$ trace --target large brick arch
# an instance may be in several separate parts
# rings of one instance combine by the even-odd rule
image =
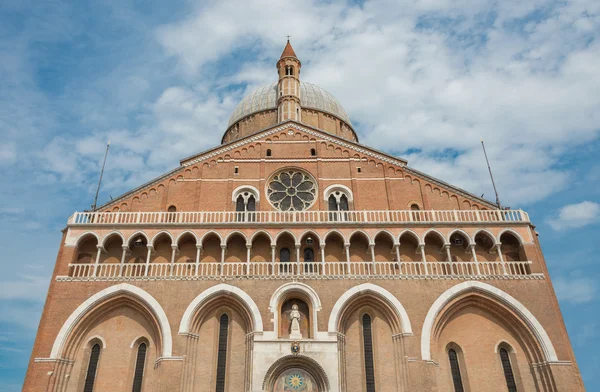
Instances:
[[[144,308],[150,312],[157,322],[161,339],[162,351],[162,357],[172,357],[172,340],[171,331],[168,319],[163,309],[156,299],[143,289],[126,283],[122,283],[102,290],[83,302],[69,317],[64,323],[55,340],[50,355],[50,359],[60,359],[64,348],[69,338],[77,327],[79,323],[83,318],[100,305],[118,296],[125,295],[142,304]]]
[[[488,284],[476,281],[468,281],[450,288],[440,295],[430,308],[424,322],[421,335],[421,353],[423,361],[431,361],[431,342],[432,334],[437,318],[444,307],[454,299],[469,292],[482,293],[492,300],[497,301],[508,308],[517,315],[520,319],[529,329],[542,349],[546,362],[558,362],[558,358],[552,342],[543,327],[535,317],[526,307],[513,297],[501,290]]]

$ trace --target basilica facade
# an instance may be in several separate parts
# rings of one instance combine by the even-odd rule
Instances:
[[[301,63],[288,42],[276,66],[277,80],[248,94],[234,111],[219,146],[180,161],[179,167],[109,202],[94,212],[74,212],[65,228],[24,385],[23,391],[90,392],[96,391],[267,392],[526,391],[583,391],[584,388],[534,227],[525,211],[499,209],[488,201],[411,168],[405,160],[360,144],[349,117],[337,100],[320,87],[300,80]]]

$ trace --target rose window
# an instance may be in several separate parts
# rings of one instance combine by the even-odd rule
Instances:
[[[269,200],[274,207],[282,211],[300,211],[308,209],[316,199],[317,188],[314,179],[308,173],[297,170],[285,170],[272,177],[268,184],[267,191],[267,195]]]

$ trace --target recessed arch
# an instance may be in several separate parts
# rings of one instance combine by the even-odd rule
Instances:
[[[337,333],[338,331],[339,319],[344,308],[356,297],[365,294],[372,294],[381,299],[393,309],[400,322],[401,329],[403,334],[412,334],[412,328],[410,320],[406,311],[398,299],[391,293],[382,287],[369,283],[364,283],[347,290],[336,302],[331,312],[328,324],[328,333]]]
[[[127,238],[127,243],[130,248],[131,242],[131,241],[137,238],[137,237],[141,236],[145,239],[147,244],[151,243],[150,242],[150,240],[147,234],[143,231],[137,231],[131,235]]]
[[[63,348],[70,335],[81,319],[93,309],[97,306],[110,299],[122,294],[130,295],[141,302],[156,318],[161,335],[162,345],[162,357],[172,357],[172,339],[170,326],[166,314],[159,303],[146,291],[138,287],[126,283],[122,283],[107,288],[95,294],[84,302],[72,312],[61,328],[53,344],[50,355],[50,359],[59,359]]]
[[[239,186],[233,190],[232,195],[232,202],[235,203],[239,195],[243,193],[243,192],[247,192],[253,195],[257,203],[260,201],[260,194],[259,189],[251,185],[241,185]]]
[[[185,334],[189,333],[192,320],[198,309],[199,309],[208,301],[221,295],[229,295],[233,296],[245,306],[251,317],[253,332],[263,332],[263,324],[259,309],[251,297],[241,289],[231,285],[222,283],[205,290],[196,297],[187,307],[181,320],[179,330],[179,334]]]
[[[462,229],[455,229],[451,231],[450,231],[447,238],[449,242],[451,238],[454,234],[458,233],[462,235],[466,239],[470,242],[469,243],[468,245],[474,245],[474,241],[472,237]]]
[[[470,291],[483,293],[498,301],[509,308],[519,316],[519,317],[529,328],[542,348],[545,357],[548,362],[558,362],[556,352],[550,339],[543,327],[531,312],[517,300],[505,292],[495,287],[488,284],[476,281],[468,281],[452,287],[440,295],[430,308],[425,319],[422,329],[421,338],[421,347],[422,359],[425,361],[431,361],[431,341],[432,331],[436,320],[440,312],[450,301],[459,296]]]
[[[318,241],[319,246],[325,243],[323,241],[317,232],[313,230],[309,229],[307,230],[306,230],[299,235],[300,241],[307,235],[313,235]]]
[[[389,231],[385,229],[380,229],[382,230],[377,231],[373,237],[373,241],[375,242],[379,236],[386,236],[390,238],[395,246],[396,245],[398,244],[398,239]]]
[[[338,191],[341,193],[345,194],[348,199],[349,202],[353,202],[353,193],[351,189],[347,186],[340,184],[335,184],[327,186],[323,192],[323,197],[325,201],[327,201],[330,195],[335,192]]]
[[[113,231],[107,234],[102,238],[101,245],[104,249],[109,240],[113,237],[117,236],[121,238],[123,244],[126,244],[125,238],[121,232],[119,231]]]
[[[426,241],[427,236],[432,235],[437,236],[442,242],[444,244],[448,243],[448,241],[447,239],[439,230],[435,229],[428,229],[423,235],[423,242],[427,242]]]
[[[479,233],[490,237],[495,245],[499,242],[498,241],[495,235],[490,232],[489,230],[481,228],[482,229],[478,229],[473,235],[471,239],[473,244],[475,244],[475,239]]]
[[[317,312],[321,310],[321,302],[317,293],[313,288],[306,284],[298,282],[290,282],[281,286],[275,290],[270,300],[269,309],[273,314],[274,326],[274,330],[277,334],[279,328],[280,306],[287,297],[296,293],[300,294],[301,299],[308,299],[311,304],[312,332],[312,336],[316,337],[318,331]]]
[[[328,376],[323,368],[316,360],[304,355],[287,355],[276,360],[267,371],[263,381],[262,390],[267,391],[272,390],[278,376],[287,369],[298,367],[299,368],[306,369],[315,379],[315,381],[318,385],[318,389],[325,392],[330,391],[331,388]]]
[[[361,235],[365,237],[366,238],[368,243],[371,244],[372,242],[372,240],[370,236],[364,230],[358,229],[351,232],[351,233],[348,237],[348,241],[351,242],[352,242],[352,238],[357,235]]]
[[[94,341],[100,342],[101,343],[101,347],[102,349],[106,349],[107,347],[105,340],[102,336],[98,335],[94,335],[88,339],[87,338],[88,344]]]

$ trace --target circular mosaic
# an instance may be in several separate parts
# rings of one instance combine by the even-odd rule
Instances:
[[[315,181],[311,175],[301,170],[295,169],[290,169],[279,172],[273,176],[268,183],[267,188],[267,196],[271,204],[276,208],[282,211],[302,211],[308,209],[316,201],[317,189]]]
[[[293,372],[286,377],[285,382],[285,386],[292,390],[296,390],[299,391],[305,389],[305,384],[303,375],[298,372]]]

